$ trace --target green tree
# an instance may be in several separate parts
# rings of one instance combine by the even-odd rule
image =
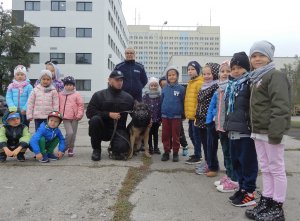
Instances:
[[[37,31],[37,27],[29,23],[23,22],[25,23],[21,26],[15,24],[15,20],[12,15],[11,11],[5,11],[0,7],[0,95],[5,91],[8,84],[13,77],[13,71],[15,66],[21,64],[28,68],[32,60],[32,57],[29,52],[30,48],[35,45],[34,35]]]

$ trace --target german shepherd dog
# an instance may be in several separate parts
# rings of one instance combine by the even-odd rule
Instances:
[[[144,153],[146,157],[150,158],[151,156],[149,152],[149,148],[148,141],[150,129],[149,125],[151,121],[151,115],[150,110],[146,104],[142,103],[135,103],[132,114],[132,120],[127,127],[129,132],[130,138],[130,149],[128,154],[128,158],[131,159],[134,153],[135,156],[138,151],[137,152],[137,148],[141,146],[142,139],[144,142],[144,147],[145,151]]]

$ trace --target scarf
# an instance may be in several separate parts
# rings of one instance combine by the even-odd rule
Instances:
[[[247,72],[241,76],[239,77],[241,78],[233,79],[229,80],[228,85],[225,92],[224,101],[228,96],[228,102],[227,115],[231,112],[235,111],[234,110],[234,107],[235,97],[241,89],[241,85],[249,79],[249,73]]]
[[[227,80],[223,81],[219,81],[218,83],[219,89],[221,91],[225,91],[229,81]]]
[[[203,90],[205,90],[213,85],[218,83],[218,80],[213,80],[209,82],[204,82],[201,88],[201,92]]]
[[[13,89],[18,89],[20,91],[20,95],[22,95],[24,91],[24,87],[28,85],[30,83],[25,80],[25,81],[18,82],[20,81],[13,80],[13,81],[10,85],[9,83],[8,90],[9,91],[11,91]]]
[[[273,69],[275,69],[275,64],[274,62],[270,62],[270,63],[251,72],[249,76],[250,78],[250,80],[252,84],[256,84],[264,75]]]
[[[160,96],[160,91],[158,90],[150,90],[146,93],[149,95],[149,98],[156,98]]]
[[[51,84],[47,87],[45,87],[41,86],[44,88],[44,92],[47,93],[53,90],[55,90],[55,87]]]
[[[62,95],[68,95],[72,94],[76,92],[76,89],[69,91],[65,90],[64,88],[62,93],[64,94]]]

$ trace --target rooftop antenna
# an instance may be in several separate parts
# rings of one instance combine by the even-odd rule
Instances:
[[[137,25],[136,24],[137,15],[136,17],[137,12],[137,9],[135,7],[135,19],[134,17],[135,23],[133,24]]]
[[[138,25],[140,25],[141,17],[140,13],[138,13]]]
[[[211,25],[211,7],[210,9],[210,27]]]

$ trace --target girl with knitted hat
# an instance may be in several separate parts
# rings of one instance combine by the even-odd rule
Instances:
[[[284,213],[282,206],[286,198],[287,182],[285,169],[284,154],[285,143],[284,142],[284,136],[290,127],[291,113],[291,90],[287,75],[275,69],[275,65],[273,59],[275,48],[273,44],[267,41],[260,41],[254,43],[250,50],[250,60],[252,71],[250,74],[251,86],[251,100],[250,98],[251,112],[252,133],[251,135],[254,140],[259,164],[261,169],[263,189],[261,197],[259,202],[255,208],[246,211],[246,216],[260,221],[271,220],[276,221],[285,220]]]
[[[52,75],[50,71],[48,70],[42,70],[41,73],[39,80],[40,83],[34,88],[28,100],[27,113],[26,111],[27,119],[32,120],[34,119],[35,123],[35,130],[37,130],[42,122],[46,122],[49,113],[53,111],[58,111],[59,109],[59,102],[58,93],[55,88],[52,84]]]
[[[161,93],[158,79],[154,77],[151,77],[148,82],[148,86],[149,88],[145,95],[143,97],[143,103],[145,103],[149,108],[151,112],[152,125],[149,134],[149,138],[148,142],[149,146],[149,153],[151,154],[155,153],[156,154],[161,154],[161,153],[158,147],[158,130],[161,124]]]
[[[27,102],[31,92],[33,88],[28,78],[27,77],[27,72],[26,68],[22,65],[19,65],[15,67],[14,72],[14,77],[13,82],[9,84],[6,95],[6,101],[10,112],[17,112],[15,111],[21,112],[22,123],[23,123],[27,126],[29,126],[29,121],[27,121],[26,116]]]

